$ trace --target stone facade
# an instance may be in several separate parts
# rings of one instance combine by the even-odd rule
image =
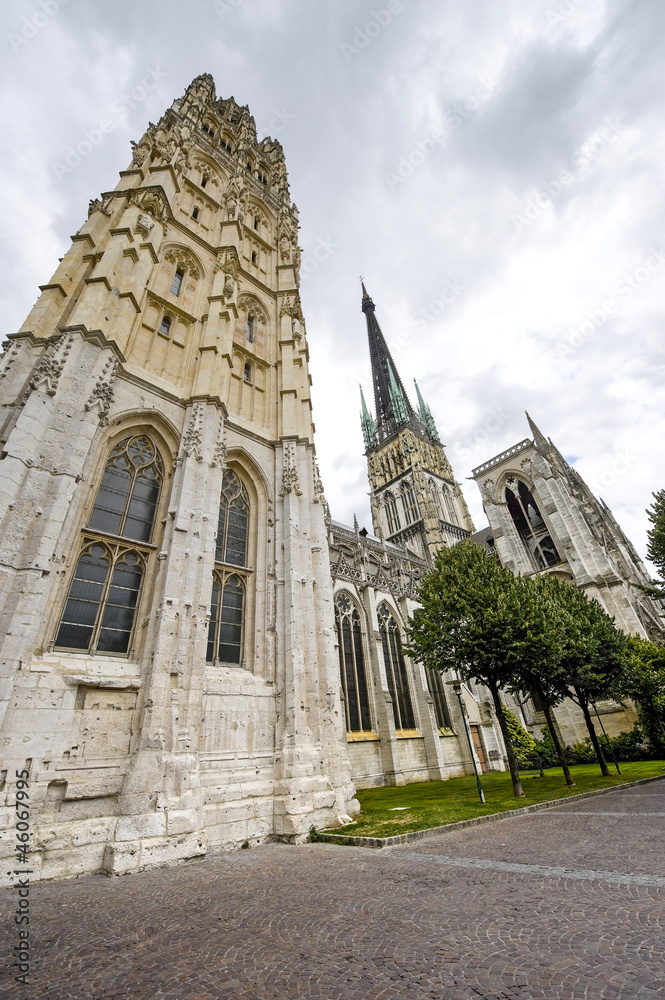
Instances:
[[[532,435],[472,471],[491,527],[478,534],[477,540],[495,551],[502,564],[523,575],[548,573],[573,582],[590,597],[596,599],[624,632],[661,642],[665,634],[662,607],[639,588],[650,583],[650,577],[634,547],[622,531],[608,507],[594,496],[582,479],[532,421],[528,417]],[[581,711],[571,702],[566,702],[555,711],[564,742],[572,743],[587,736]],[[606,700],[597,706],[605,728],[612,735],[630,728],[636,719],[634,710]],[[525,722],[531,728],[539,729],[544,723],[544,714],[528,699],[523,706]]]
[[[116,189],[92,201],[87,219],[19,332],[11,335],[1,365],[0,541],[2,586],[0,685],[5,806],[2,810],[2,851],[14,852],[13,774],[30,770],[35,878],[101,870],[118,874],[202,854],[208,847],[273,837],[300,841],[312,826],[338,825],[357,809],[344,737],[323,495],[314,452],[306,330],[299,299],[298,212],[290,197],[282,147],[269,138],[259,143],[248,109],[216,98],[212,78],[203,75],[140,139]]]
[[[400,685],[400,643],[408,617],[417,607],[416,586],[430,565],[404,548],[370,536],[356,525],[354,530],[329,520],[329,541],[335,593],[337,634],[342,676],[342,699],[346,704],[348,751],[354,782],[358,788],[441,779],[474,771],[458,701],[446,681],[453,674],[434,675],[404,654]],[[473,750],[476,765],[491,770],[504,770],[504,752],[500,731],[491,709],[489,695],[483,687],[464,684],[461,697],[478,752]],[[348,629],[357,613],[357,631],[345,644],[344,627]],[[392,618],[394,645],[384,625]]]
[[[432,674],[403,654],[402,639],[420,581],[438,548],[477,535],[428,408],[417,389],[418,409],[412,409],[363,288],[375,392],[376,418],[361,401],[375,535],[331,521],[314,451],[306,326],[299,299],[298,210],[291,200],[281,144],[268,138],[258,141],[249,109],[216,97],[211,76],[200,76],[134,147],[131,163],[116,188],[91,201],[88,216],[20,331],[10,334],[0,361],[0,737],[0,857],[13,869],[15,772],[29,771],[34,879],[101,871],[118,875],[206,854],[207,849],[268,840],[303,841],[311,827],[343,825],[359,811],[353,788],[421,781],[505,766],[500,733],[486,690],[465,684],[461,695],[475,750],[469,751],[460,704],[441,674]],[[564,573],[602,601],[627,630],[653,635],[659,612],[635,590],[646,573],[618,526],[551,445],[535,436],[477,470],[498,556],[517,571],[538,572],[537,558],[559,560],[546,571]],[[526,539],[501,498],[511,475],[527,484],[545,520]],[[534,707],[525,705],[526,722],[538,725]]]

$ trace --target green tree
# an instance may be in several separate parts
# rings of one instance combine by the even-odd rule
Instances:
[[[559,614],[565,623],[562,632],[562,649],[558,670],[564,685],[563,694],[572,698],[579,706],[603,775],[609,777],[610,773],[591,717],[590,704],[600,697],[612,696],[621,690],[631,657],[629,637],[617,629],[612,618],[597,601],[589,597],[572,583],[550,577],[547,586],[559,607]]]
[[[665,489],[653,493],[654,502],[651,508],[647,509],[646,513],[653,526],[647,533],[648,544],[647,549],[647,557],[656,566],[660,580],[654,581],[655,587],[647,589],[654,597],[665,598]]]
[[[536,759],[538,751],[538,744],[531,734],[523,727],[518,718],[508,707],[502,704],[502,711],[505,718],[509,736],[519,765],[522,769],[530,767]]]
[[[505,744],[515,797],[523,796],[518,767],[500,697],[500,688],[509,686],[517,676],[518,665],[525,658],[532,657],[534,645],[546,645],[546,636],[534,634],[533,625],[525,612],[522,599],[523,581],[501,566],[495,558],[480,547],[467,541],[453,547],[440,549],[436,554],[434,569],[424,577],[417,594],[421,607],[415,611],[407,628],[407,652],[426,666],[441,670],[454,669],[466,680],[472,679],[486,686],[491,694]]]
[[[530,692],[536,695],[542,706],[560,765],[568,786],[575,786],[564,752],[553,711],[557,704],[570,695],[562,665],[565,649],[572,641],[570,615],[566,613],[560,598],[560,581],[549,575],[520,579],[522,604],[525,616],[530,624],[532,641],[527,646],[527,655],[522,656],[516,668],[516,675],[510,682],[512,688]]]
[[[620,693],[629,696],[636,704],[641,727],[652,750],[656,755],[665,757],[665,647],[656,645],[637,636],[631,636],[629,641],[632,654],[627,671],[622,681]]]

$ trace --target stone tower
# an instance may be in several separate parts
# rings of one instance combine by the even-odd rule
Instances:
[[[91,201],[88,216],[20,331],[11,335],[1,362],[2,414],[0,426],[1,710],[6,796],[16,770],[30,770],[35,870],[48,877],[100,870],[115,874],[206,852],[206,843],[231,844],[274,836],[297,841],[314,825],[335,825],[356,807],[344,741],[323,494],[315,460],[306,331],[299,300],[298,212],[290,197],[282,147],[269,137],[258,142],[253,118],[233,99],[217,100],[212,77],[203,74],[139,140],[116,188]]]
[[[651,582],[646,568],[607,506],[595,496],[550,440],[546,438],[527,414],[532,435],[472,471],[479,487],[490,526],[492,543],[502,564],[523,575],[545,572],[555,574],[570,580],[601,604],[622,630],[661,642],[663,635],[662,607],[640,588]]]
[[[373,385],[376,417],[370,415],[361,389],[361,421],[367,458],[373,526],[377,536],[403,546],[430,563],[437,548],[468,538],[474,529],[466,503],[441,443],[431,412],[416,385],[419,409],[413,410],[375,315],[375,305],[362,284],[362,309],[366,317]]]

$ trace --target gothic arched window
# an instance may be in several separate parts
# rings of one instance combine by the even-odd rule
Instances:
[[[414,494],[412,487],[408,482],[403,482],[401,489],[402,499],[406,523],[410,524],[418,519],[418,511]]]
[[[451,730],[451,721],[445,693],[445,689],[442,674],[440,670],[430,668],[426,668],[427,685],[433,700],[437,725],[440,730],[444,729]]]
[[[163,464],[159,454],[150,440],[141,434],[121,441],[112,451],[108,460],[89,523],[90,528],[146,542],[150,540],[163,477]]]
[[[415,724],[406,666],[402,652],[401,637],[398,625],[387,603],[382,603],[378,609],[377,614],[389,691],[392,699],[396,731],[415,730]]]
[[[212,662],[239,665],[243,663],[244,621],[246,607],[247,563],[250,505],[247,490],[235,472],[228,469],[224,472],[219,510],[210,619],[206,660]]]
[[[434,506],[435,512],[435,516],[443,520],[443,513],[440,493],[436,483],[431,478],[428,484],[430,493]]]
[[[388,525],[388,533],[393,534],[400,530],[401,525],[400,524],[399,514],[395,498],[392,493],[387,492],[384,496],[385,505]]]
[[[372,732],[360,619],[359,612],[348,596],[342,592],[335,600],[335,613],[338,638],[341,679],[344,696],[347,733]]]
[[[184,277],[184,273],[181,269],[177,269],[174,275],[171,286],[170,291],[175,297],[179,296],[183,281]]]
[[[206,658],[208,662],[216,661],[220,663],[240,665],[243,659],[243,637],[245,602],[245,579],[237,574],[220,573],[216,571],[213,577],[213,583],[208,641]]]
[[[142,543],[150,543],[164,473],[162,459],[152,442],[143,434],[124,439],[113,448],[107,462],[88,525],[83,534],[83,543],[55,640],[56,648],[87,650],[93,655],[97,652],[127,654],[131,646],[141,588],[149,551]],[[129,545],[118,538],[136,541],[139,545]]]
[[[458,518],[452,494],[450,487],[444,484],[442,488],[442,493],[446,510],[448,521],[453,524],[458,524]]]
[[[522,542],[534,561],[536,568],[540,570],[558,564],[561,560],[534,498],[526,484],[519,479],[516,490],[506,485],[505,494],[507,506]],[[515,486],[515,478],[510,478],[508,482]]]

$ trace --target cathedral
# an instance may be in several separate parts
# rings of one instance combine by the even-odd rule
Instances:
[[[3,876],[13,867],[15,773],[29,772],[34,879],[98,872],[121,874],[202,855],[209,849],[278,839],[297,844],[316,828],[346,825],[359,813],[355,788],[436,779],[481,769],[504,769],[504,750],[486,691],[466,684],[458,701],[441,675],[410,661],[401,648],[405,625],[416,604],[416,589],[438,547],[467,539],[489,547],[516,572],[557,572],[597,597],[626,631],[659,635],[659,610],[636,590],[647,572],[611,515],[540,431],[474,471],[491,527],[476,533],[429,408],[417,388],[414,409],[387,347],[368,291],[361,291],[373,375],[375,416],[361,399],[374,531],[336,523],[325,501],[314,445],[306,325],[299,298],[298,210],[291,200],[282,146],[268,137],[259,141],[249,109],[216,97],[213,79],[203,74],[142,137],[115,189],[91,200],[87,217],[19,332],[9,334],[0,363],[0,647],[0,701]],[[620,705],[604,706],[616,732],[631,724]],[[537,705],[516,705],[530,726],[539,726]],[[559,718],[566,733],[580,727],[572,709]]]

